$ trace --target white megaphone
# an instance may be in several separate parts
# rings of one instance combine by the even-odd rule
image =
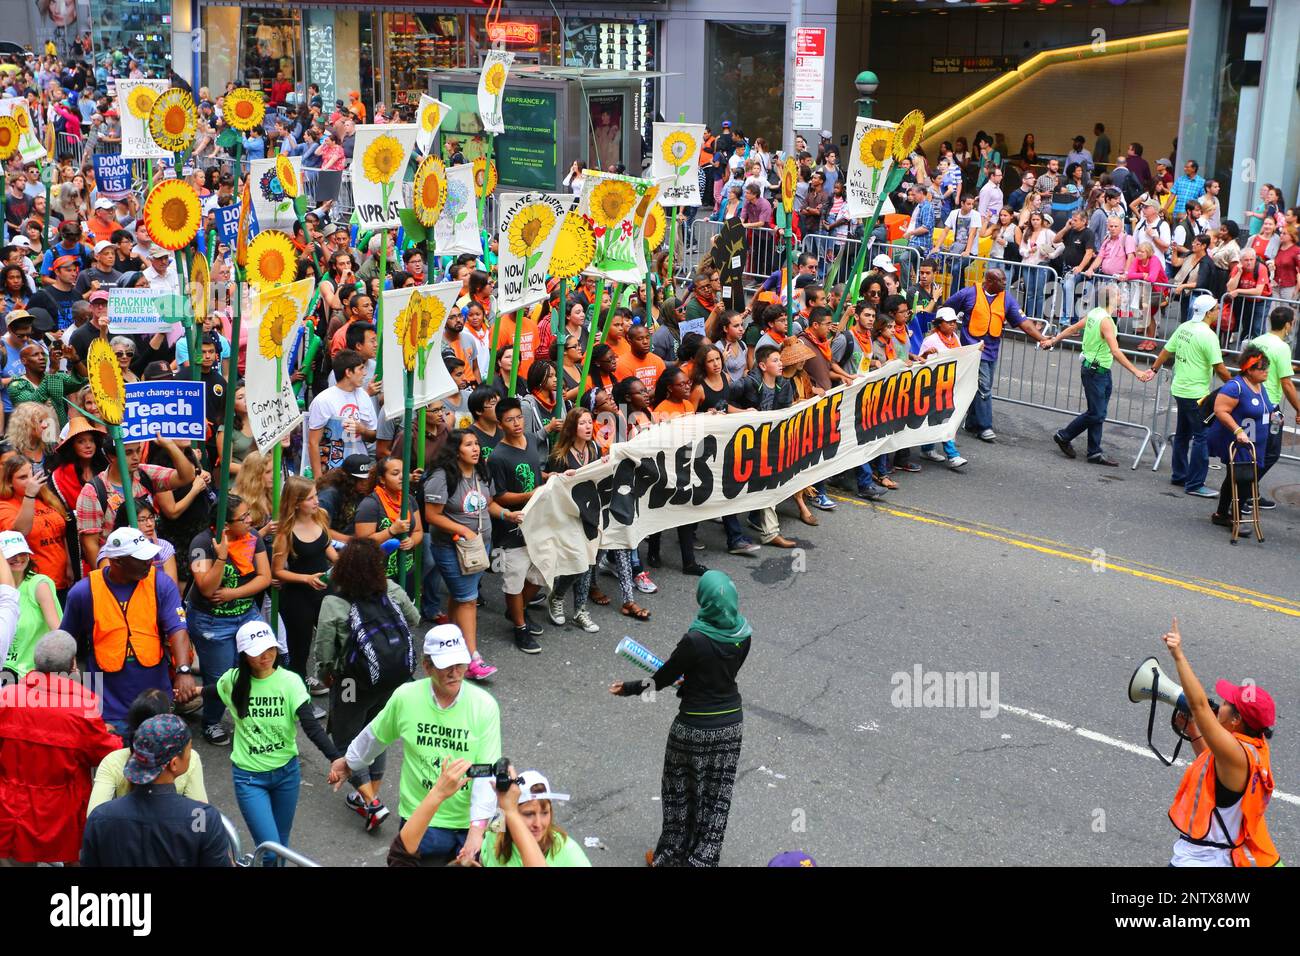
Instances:
[[[1131,702],[1151,701],[1148,722],[1148,745],[1155,755],[1168,767],[1176,760],[1183,741],[1190,739],[1176,721],[1179,713],[1187,716],[1190,712],[1182,687],[1162,671],[1156,658],[1152,656],[1141,662],[1133,673],[1128,686],[1128,697]],[[1171,727],[1179,739],[1171,758],[1166,759],[1155,746],[1152,740],[1157,700],[1172,707]]]
[[[1189,712],[1186,697],[1180,685],[1161,670],[1156,657],[1152,656],[1141,662],[1133,674],[1128,687],[1128,694],[1130,702],[1140,702],[1146,700],[1158,700],[1185,713]]]

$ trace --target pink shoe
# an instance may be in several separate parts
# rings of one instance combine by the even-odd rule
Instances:
[[[474,680],[482,680],[496,673],[497,667],[487,664],[481,657],[475,657],[468,666],[466,676]]]

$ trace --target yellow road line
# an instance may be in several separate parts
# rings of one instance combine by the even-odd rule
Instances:
[[[1090,554],[1072,553],[1070,544],[1052,547],[1037,543],[1009,530],[989,531],[969,523],[902,510],[879,504],[872,505],[849,497],[831,495],[838,500],[885,514],[955,531],[1013,546],[1026,550],[1089,565],[1099,564],[1104,568],[1145,580],[1175,587],[1186,591],[1300,618],[1300,607],[1284,598],[1246,590],[1231,584],[1200,578],[1201,583],[1172,576],[1178,572],[1158,569],[1162,573],[1095,558]]]

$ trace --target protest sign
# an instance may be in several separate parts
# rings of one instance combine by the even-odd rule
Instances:
[[[167,381],[134,382],[125,384],[125,409],[121,426],[123,442],[128,444],[161,438],[203,441],[206,435],[205,404],[205,383],[201,381]]]
[[[113,199],[122,198],[130,193],[132,188],[132,160],[117,154],[100,154],[94,156],[94,171],[97,189],[100,196]]]

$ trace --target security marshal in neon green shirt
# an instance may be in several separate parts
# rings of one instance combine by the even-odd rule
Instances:
[[[355,738],[344,757],[332,764],[330,782],[338,785],[351,774],[367,766],[396,739],[403,740],[403,758],[399,788],[399,814],[403,821],[410,818],[438,779],[444,762],[461,759],[476,763],[495,763],[501,756],[499,707],[491,694],[463,681],[471,657],[458,626],[447,624],[431,628],[424,639],[423,667],[428,677],[400,686],[377,716]],[[453,856],[472,858],[481,847],[487,822],[498,809],[492,778],[478,778],[441,804],[419,849],[424,860],[445,862]]]

